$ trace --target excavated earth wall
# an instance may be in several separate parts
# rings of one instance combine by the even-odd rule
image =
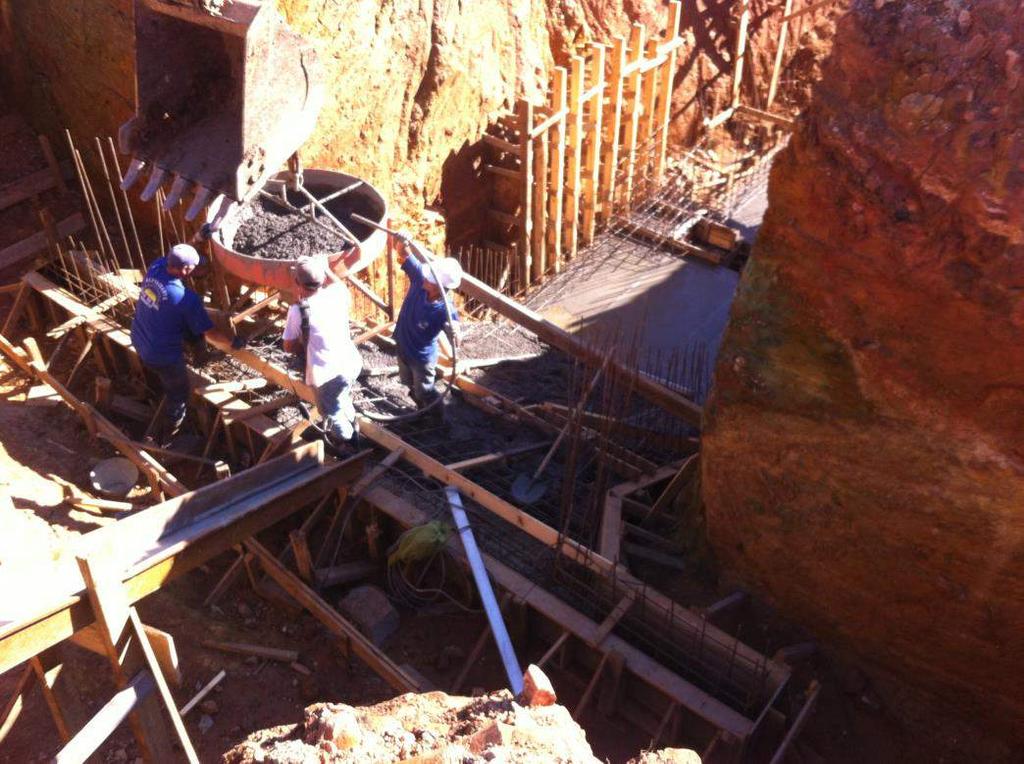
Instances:
[[[1018,0],[892,2],[857,0],[838,26],[833,50],[812,103],[771,175],[768,213],[743,280],[719,359],[704,435],[703,486],[712,543],[727,569],[768,595],[784,612],[875,666],[883,674],[926,692],[926,709],[948,707],[958,716],[1020,733],[1024,714],[1024,366],[1024,9]]]

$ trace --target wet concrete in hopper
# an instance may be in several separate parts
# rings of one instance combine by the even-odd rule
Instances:
[[[305,215],[292,211],[270,198],[260,195],[241,212],[242,220],[232,242],[233,249],[244,254],[271,259],[293,259],[304,256],[339,252],[348,247],[346,241],[333,222],[319,211],[315,213],[320,226]],[[351,220],[352,212],[373,218],[378,217],[370,201],[356,190],[327,202],[326,208],[360,240],[365,240],[371,232],[364,226]],[[310,203],[308,198],[300,192],[288,190],[288,203],[295,207],[303,207]],[[319,199],[325,197],[335,190],[327,187],[307,185],[307,190]]]

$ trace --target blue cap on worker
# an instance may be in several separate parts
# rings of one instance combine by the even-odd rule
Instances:
[[[168,251],[166,257],[167,265],[172,268],[179,269],[189,266],[195,267],[199,265],[203,260],[196,249],[188,244],[180,243],[172,246]]]

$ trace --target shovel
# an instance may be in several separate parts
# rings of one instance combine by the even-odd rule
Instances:
[[[580,415],[588,400],[590,395],[604,370],[610,358],[609,354],[583,391],[580,400],[569,415],[567,420],[536,470],[532,475],[524,473],[519,475],[512,483],[511,492],[514,499],[521,505],[528,505],[534,503],[544,496],[547,491],[548,485],[544,482],[539,482],[539,478],[546,468],[572,425]]]

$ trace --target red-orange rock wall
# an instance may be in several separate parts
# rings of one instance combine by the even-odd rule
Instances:
[[[766,593],[780,608],[821,635],[969,719],[1019,731],[1024,717],[1024,345],[1024,90],[1020,83],[1024,38],[1024,13],[1016,1],[880,3],[857,0],[841,23],[813,103],[771,175],[769,210],[740,289],[718,363],[704,437],[703,486],[712,543],[729,572]]]

